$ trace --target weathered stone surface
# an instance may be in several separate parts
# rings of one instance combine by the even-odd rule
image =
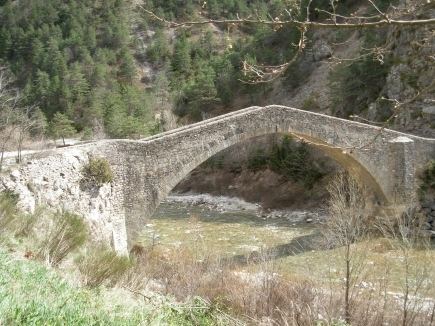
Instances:
[[[55,208],[62,208],[82,214],[86,218],[97,237],[111,242],[116,250],[126,253],[127,248],[127,235],[130,242],[134,240],[145,224],[146,218],[151,215],[162,199],[192,170],[207,159],[226,148],[250,138],[273,133],[292,134],[319,148],[367,185],[378,202],[405,202],[414,195],[416,188],[416,174],[435,153],[435,140],[418,137],[347,120],[281,106],[248,108],[140,140],[105,140],[26,156],[25,160],[33,164],[23,164],[13,172],[0,177],[0,190],[9,189],[20,195],[20,203],[25,210],[32,211],[38,204],[45,204]],[[99,188],[81,187],[81,169],[92,156],[106,157],[114,173],[114,182]]]

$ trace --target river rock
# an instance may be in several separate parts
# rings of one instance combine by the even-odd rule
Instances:
[[[18,181],[19,180],[21,175],[19,171],[17,170],[15,170],[11,172],[10,175],[11,180],[16,181]]]
[[[430,201],[426,201],[422,203],[421,202],[421,207],[424,209],[430,208],[432,206],[432,202]]]
[[[422,109],[422,113],[423,117],[430,121],[435,121],[435,106],[427,106]]]

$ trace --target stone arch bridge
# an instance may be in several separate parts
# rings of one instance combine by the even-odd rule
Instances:
[[[141,140],[105,140],[27,155],[22,166],[11,166],[0,177],[0,190],[9,189],[20,195],[20,205],[24,210],[31,211],[38,205],[47,205],[53,208],[61,208],[82,214],[89,222],[93,233],[100,238],[111,242],[116,251],[123,253],[127,252],[127,239],[131,243],[142,229],[146,219],[167,195],[190,171],[215,154],[239,142],[262,135],[274,133],[291,134],[320,148],[368,186],[379,202],[404,202],[415,194],[417,187],[417,174],[431,158],[435,158],[435,139],[423,138],[369,125],[287,107],[273,105],[264,107],[251,107],[163,133]],[[98,187],[83,187],[81,170],[91,157],[103,157],[108,160],[114,173],[114,182]]]

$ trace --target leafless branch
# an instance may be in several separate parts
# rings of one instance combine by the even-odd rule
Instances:
[[[367,0],[376,10],[388,23],[390,20],[386,13],[382,12],[376,5],[372,0]]]
[[[310,29],[335,28],[343,29],[368,28],[377,28],[387,26],[396,26],[435,25],[435,19],[399,20],[392,19],[375,5],[372,0],[368,0],[379,14],[370,16],[360,16],[352,15],[350,16],[338,15],[333,1],[331,1],[332,12],[316,9],[315,10],[328,14],[332,23],[326,22],[311,21],[310,16],[312,0],[310,0],[305,8],[306,12],[306,17],[305,21],[299,20],[294,17],[290,10],[285,10],[290,19],[284,20],[270,17],[263,19],[257,14],[255,18],[249,17],[241,18],[237,15],[237,19],[208,19],[197,21],[190,21],[180,22],[170,21],[141,6],[139,6],[143,11],[153,19],[165,25],[170,28],[191,27],[197,25],[215,24],[230,25],[265,25],[274,29],[278,29],[287,26],[292,26],[298,28],[301,34],[299,42],[296,46],[297,50],[291,59],[282,64],[271,66],[252,64],[247,61],[243,61],[243,71],[246,78],[240,81],[247,84],[254,84],[267,83],[275,80],[283,74],[287,70],[289,66],[295,62],[303,51],[306,45],[306,32]],[[383,61],[384,55],[381,48],[376,48],[371,51],[381,63]],[[337,17],[343,18],[344,23],[337,23]],[[340,62],[351,59],[345,59],[333,58]]]
[[[150,10],[140,6],[143,11],[155,20],[165,24],[167,27],[172,28],[187,27],[196,25],[217,24],[234,24],[239,25],[244,24],[248,25],[253,24],[257,25],[259,24],[274,27],[293,26],[306,29],[315,28],[315,29],[336,28],[352,29],[357,28],[377,28],[387,26],[421,26],[423,25],[428,26],[435,25],[435,18],[408,20],[382,19],[375,21],[363,21],[354,23],[348,22],[338,24],[313,21],[302,21],[294,19],[286,20],[274,20],[268,19],[268,20],[259,18],[255,19],[249,18],[225,19],[209,19],[198,21],[194,21],[178,22],[170,21],[158,16]]]

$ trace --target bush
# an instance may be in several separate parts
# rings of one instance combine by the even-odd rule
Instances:
[[[17,195],[11,191],[7,190],[0,194],[0,232],[6,230],[17,217],[17,205],[18,199]]]
[[[346,63],[341,64],[335,69],[331,71],[329,78],[329,85],[333,106],[336,113],[342,116],[347,117],[353,114],[359,114],[367,108],[369,104],[373,102],[379,97],[385,82],[390,66],[389,61],[382,63],[369,56],[359,61],[355,61],[350,64]]]
[[[426,168],[423,173],[423,181],[425,185],[428,189],[435,190],[435,160],[431,160],[428,164]]]
[[[319,110],[320,108],[319,104],[317,100],[319,94],[313,93],[303,101],[302,108],[304,110]]]
[[[421,181],[421,183],[419,191],[420,199],[425,199],[426,195],[435,192],[435,160],[431,160],[427,165],[425,169],[420,177]]]
[[[82,275],[84,284],[89,287],[97,287],[106,283],[113,285],[117,283],[125,273],[132,265],[128,257],[124,256],[119,256],[112,250],[101,246],[91,248],[84,256],[83,254],[76,262],[78,266],[79,270]]]
[[[88,164],[84,166],[82,172],[84,176],[84,181],[91,183],[99,187],[105,183],[109,183],[113,181],[113,174],[110,166],[107,160],[103,158],[91,158]]]
[[[318,180],[323,177],[323,173],[313,164],[306,144],[304,143],[297,144],[291,141],[291,137],[285,136],[282,141],[281,145],[277,145],[272,152],[269,165],[272,170],[284,176],[288,179],[298,182],[302,182],[306,188],[311,189]]]
[[[54,218],[46,234],[46,237],[42,241],[39,247],[38,256],[46,260],[51,266],[56,266],[70,253],[84,244],[87,238],[87,228],[82,217],[68,212],[62,212],[58,218]]]
[[[266,153],[261,149],[258,149],[250,155],[248,159],[247,165],[248,169],[255,171],[257,171],[267,167],[268,163],[268,157]]]

